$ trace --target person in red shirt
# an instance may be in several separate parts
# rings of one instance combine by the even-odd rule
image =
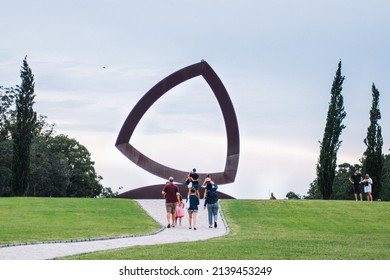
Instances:
[[[174,181],[173,177],[170,177],[168,182],[165,185],[162,191],[162,194],[165,199],[166,211],[167,222],[168,222],[167,228],[171,228],[171,220],[172,222],[172,227],[174,227],[176,218],[175,215],[176,208],[176,204],[180,201],[179,196],[180,198],[179,187],[172,182]]]

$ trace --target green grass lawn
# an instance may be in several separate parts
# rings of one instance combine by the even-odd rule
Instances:
[[[171,259],[218,260],[256,260],[260,259],[275,260],[360,260],[390,260],[390,203],[382,202],[328,201],[296,201],[278,200],[274,201],[254,200],[223,200],[221,204],[226,219],[231,229],[230,234],[224,237],[193,243],[183,243],[136,247],[86,254],[71,257],[68,259],[112,259],[165,260],[169,255]]]
[[[73,256],[66,259],[89,259],[118,260],[122,259],[145,260],[164,260],[171,259],[186,260],[190,259],[201,260],[244,260],[248,259],[287,260],[335,260],[339,259],[362,260],[390,260],[390,202],[322,201],[280,200],[223,200],[221,203],[224,215],[230,227],[230,233],[226,236],[209,240],[196,242],[134,247]],[[103,236],[116,236],[152,232],[160,227],[144,213],[134,201],[117,199],[78,199],[30,198],[0,198],[0,243],[14,243],[30,241],[78,239]]]
[[[150,218],[135,201],[118,199],[62,198],[42,198],[17,197],[13,198],[0,198],[0,244],[13,244],[31,242],[88,239],[103,237],[110,237],[154,232],[160,228],[160,225]],[[142,223],[138,222],[142,219]]]

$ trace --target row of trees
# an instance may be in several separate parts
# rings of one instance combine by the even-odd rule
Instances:
[[[344,77],[341,73],[341,62],[340,60],[332,86],[331,95],[327,116],[325,129],[322,142],[320,142],[320,154],[316,169],[317,173],[317,177],[311,185],[308,194],[305,198],[340,199],[353,199],[351,185],[348,179],[355,169],[359,169],[363,175],[368,173],[373,180],[372,193],[375,199],[390,200],[390,155],[384,156],[382,152],[383,141],[380,123],[381,115],[379,107],[379,92],[374,83],[372,86],[372,106],[370,112],[370,124],[367,130],[367,136],[364,140],[366,147],[359,164],[351,164],[345,163],[337,166],[337,153],[342,143],[339,139],[342,132],[346,126],[342,123],[346,115],[343,103],[342,88]],[[289,193],[290,197],[293,194]]]
[[[38,116],[33,108],[35,96],[34,89],[34,77],[25,57],[20,73],[21,83],[16,88],[0,86],[0,196],[42,196],[73,197],[96,197],[105,194],[112,195],[109,189],[104,189],[100,183],[102,176],[97,176],[91,156],[88,150],[74,139],[69,138],[65,135],[54,135],[54,125],[46,123],[46,116]]]
[[[357,164],[342,163],[338,167],[333,184],[333,190],[330,199],[337,200],[349,200],[354,199],[353,190],[350,183],[348,179],[356,168],[362,170],[363,166],[361,162]],[[385,155],[383,159],[383,163],[382,188],[380,197],[375,196],[376,199],[380,199],[386,201],[390,201],[390,155]],[[317,178],[310,184],[309,190],[306,195],[302,197],[290,191],[288,198],[305,199],[323,199],[322,195],[319,189]]]

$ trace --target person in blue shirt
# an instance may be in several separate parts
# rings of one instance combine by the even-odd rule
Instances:
[[[189,205],[188,209],[189,219],[189,229],[192,229],[192,226],[196,231],[196,218],[198,210],[199,200],[198,195],[197,197],[195,188],[191,188],[189,199]]]
[[[214,221],[214,228],[217,228],[217,222],[219,207],[219,201],[217,191],[218,187],[214,182],[210,181],[206,183],[206,194],[204,204],[204,209],[205,209],[207,205],[208,214],[209,228],[213,228],[213,219]]]

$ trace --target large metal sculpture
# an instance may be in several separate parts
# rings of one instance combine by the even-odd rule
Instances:
[[[234,182],[237,171],[239,159],[239,132],[237,120],[233,105],[227,91],[218,76],[208,63],[203,60],[200,62],[186,67],[168,76],[159,82],[144,95],[135,106],[128,116],[123,125],[118,136],[115,146],[129,159],[142,168],[155,175],[165,179],[172,176],[178,181],[183,181],[188,175],[188,171],[181,171],[161,164],[147,157],[130,144],[131,137],[138,123],[149,108],[163,95],[171,89],[180,84],[188,80],[198,76],[202,76],[211,88],[215,96],[222,111],[227,135],[227,151],[224,171],[215,173],[199,173],[201,181],[209,174],[214,181],[220,185]]]

